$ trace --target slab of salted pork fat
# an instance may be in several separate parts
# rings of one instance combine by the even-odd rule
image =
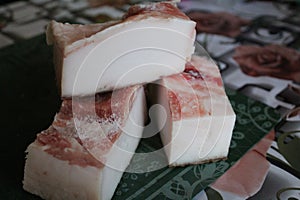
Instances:
[[[218,68],[215,64],[204,57],[193,56],[191,63],[187,63],[183,73],[166,77],[158,81],[158,103],[163,105],[168,117],[166,120],[161,119],[162,113],[157,112],[157,117],[158,123],[167,123],[158,125],[163,128],[160,134],[168,160],[169,166],[182,166],[190,164],[196,164],[208,162],[226,158],[228,153],[230,143],[233,129],[235,122],[235,114],[224,90],[221,77]]]
[[[100,24],[84,25],[73,25],[60,23],[53,21],[48,25],[47,32],[47,42],[54,45],[54,59],[58,82],[63,97],[74,96],[83,96],[125,87],[134,84],[150,82],[158,79],[163,76],[179,73],[183,71],[185,63],[189,60],[194,51],[195,29],[196,23],[192,21],[171,2],[163,2],[159,3],[151,3],[143,5],[135,5],[129,8],[128,13],[124,15],[122,20]]]
[[[141,137],[145,118],[145,99],[143,87],[137,86],[133,86],[116,91],[99,95],[94,98],[88,97],[82,99],[64,100],[59,113],[55,117],[53,124],[46,130],[38,134],[36,140],[28,146],[26,160],[23,184],[24,189],[45,199],[58,200],[62,199],[67,200],[81,199],[98,200],[102,200],[111,199],[124,171],[128,165],[137,146]]]

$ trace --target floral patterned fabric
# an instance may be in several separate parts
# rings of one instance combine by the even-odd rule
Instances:
[[[196,11],[192,11],[188,13],[188,15],[193,21],[197,22],[196,29],[198,33],[209,33],[222,35],[230,37],[234,37],[238,36],[241,32],[241,27],[249,24],[250,22],[239,17],[226,12],[209,13]]]
[[[293,49],[278,45],[267,45],[262,47],[251,45],[244,45],[236,48],[233,58],[237,62],[244,73],[251,76],[269,76],[283,79],[292,80],[296,82],[300,82],[300,53]]]
[[[192,1],[183,1],[182,8],[189,16],[197,21],[197,40],[209,53],[219,65],[225,85],[248,96],[273,107],[281,113],[282,119],[275,128],[275,138],[270,137],[271,133],[249,152],[224,175],[208,188],[193,199],[249,199],[253,200],[260,199],[300,199],[300,175],[300,160],[298,154],[300,147],[300,91],[300,40],[299,36],[300,30],[299,16],[300,4],[296,2],[283,3],[278,1],[267,2],[263,1],[229,1],[225,2],[215,1],[211,2],[205,1],[198,2]],[[263,148],[260,144],[266,144]],[[263,151],[257,151],[260,147]]]

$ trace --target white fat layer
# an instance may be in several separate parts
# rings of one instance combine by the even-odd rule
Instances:
[[[32,143],[27,150],[28,153],[25,166],[23,186],[24,189],[45,199],[59,200],[63,199],[67,200],[78,199],[87,199],[100,200],[99,195],[99,189],[101,181],[102,171],[95,167],[81,167],[77,165],[71,165],[66,161],[60,160],[45,152],[42,147],[36,143]]]
[[[66,161],[60,160],[45,152],[43,146],[39,145],[35,142],[30,145],[27,150],[28,151],[25,168],[23,186],[25,190],[37,195],[45,199],[49,199],[58,200],[62,199],[67,200],[79,199],[102,200],[107,200],[111,199],[117,186],[137,147],[143,132],[143,126],[145,122],[146,102],[143,87],[141,87],[137,90],[137,94],[132,106],[129,116],[122,133],[121,134],[108,154],[105,166],[101,169],[89,166],[83,167],[76,165],[71,165]]]
[[[195,163],[199,163],[215,159],[222,158],[227,156],[235,121],[235,114],[225,93],[224,96],[218,97],[213,95],[211,100],[209,103],[212,108],[212,115],[189,117],[191,118],[184,118],[178,121],[173,121],[171,116],[172,116],[169,105],[168,94],[163,81],[159,81],[158,84],[161,85],[158,90],[158,102],[165,108],[168,115],[167,121],[160,134],[168,160],[169,165],[185,165]],[[158,123],[164,120],[159,118],[163,115],[157,114],[157,119]]]
[[[126,169],[129,164],[132,157],[133,156],[141,138],[145,121],[146,114],[146,102],[143,87],[141,87],[137,92],[134,102],[127,121],[125,125],[122,129],[123,130],[120,136],[114,144],[107,156],[107,161],[103,170],[103,177],[102,182],[103,182],[101,190],[102,195],[102,199],[111,199],[112,196],[121,178],[123,173]]]
[[[92,94],[139,83],[144,83],[156,80],[163,76],[174,74],[183,71],[186,61],[189,60],[194,50],[195,26],[195,22],[176,18],[171,18],[161,19],[151,17],[138,21],[128,21],[108,28],[86,39],[85,42],[89,44],[68,55],[63,62],[63,70],[57,70],[62,72],[62,96],[78,96]]]
[[[229,148],[233,129],[235,121],[235,116],[233,115],[220,117],[221,116],[213,117],[207,117],[196,119],[177,121],[173,122],[172,127],[172,139],[167,142],[169,142],[167,148],[171,148],[166,152],[169,152],[168,159],[170,165],[184,165],[188,163],[199,163],[203,162],[227,157],[228,152]]]

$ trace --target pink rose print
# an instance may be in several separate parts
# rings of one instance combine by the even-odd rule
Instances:
[[[241,27],[249,24],[250,22],[239,17],[225,12],[211,13],[207,13],[199,11],[192,11],[187,14],[189,17],[197,23],[196,28],[197,32],[201,32],[222,35],[230,37],[234,37],[238,36],[241,32]]]
[[[293,49],[278,45],[268,45],[263,47],[250,45],[244,45],[236,48],[233,58],[239,65],[242,71],[248,75],[253,76],[270,76],[278,78],[292,80],[296,82],[300,82],[300,53]]]

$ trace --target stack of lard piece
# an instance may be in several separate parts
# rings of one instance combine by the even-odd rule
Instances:
[[[146,109],[144,92],[142,86],[134,86],[113,92],[97,95],[95,98],[89,97],[82,99],[64,100],[59,112],[55,117],[53,124],[46,130],[37,135],[36,140],[28,146],[27,153],[23,185],[24,189],[45,199],[52,199],[56,200],[61,199],[67,200],[80,199],[111,199],[116,188],[121,178],[133,155],[142,135]]]
[[[144,5],[132,6],[122,20],[110,22],[102,24],[86,25],[78,25],[64,24],[52,21],[48,27],[47,34],[47,42],[54,45],[55,64],[58,83],[60,87],[60,92],[63,97],[88,95],[96,93],[125,87],[131,85],[150,82],[165,76],[182,72],[185,64],[190,58],[194,51],[195,29],[195,22],[191,20],[176,7],[171,3],[163,2]]]
[[[158,97],[157,102],[163,106],[165,110],[159,110],[156,116],[158,123],[167,122],[164,124],[159,124],[159,127],[163,127],[160,134],[168,160],[169,166],[182,166],[190,164],[198,164],[227,158],[228,152],[236,116],[233,110],[224,90],[220,73],[217,66],[210,60],[204,57],[193,56],[191,63],[187,63],[183,73],[163,78],[156,83],[155,91]],[[163,113],[163,111],[167,112],[167,119],[162,119]]]
[[[53,123],[49,128],[38,135],[36,140],[28,146],[23,185],[25,190],[38,195],[46,199],[110,199],[137,146],[142,133],[142,126],[145,119],[144,114],[146,108],[143,87],[134,84],[145,83],[155,80],[167,75],[178,73],[184,70],[185,62],[190,59],[194,49],[195,23],[191,21],[171,3],[158,3],[131,7],[123,20],[103,24],[85,25],[74,25],[51,22],[47,30],[47,40],[49,44],[54,44],[54,61],[58,83],[63,101],[61,108]],[[98,93],[111,90],[121,88],[113,92],[103,93]],[[128,72],[132,72],[131,76],[125,76]]]

